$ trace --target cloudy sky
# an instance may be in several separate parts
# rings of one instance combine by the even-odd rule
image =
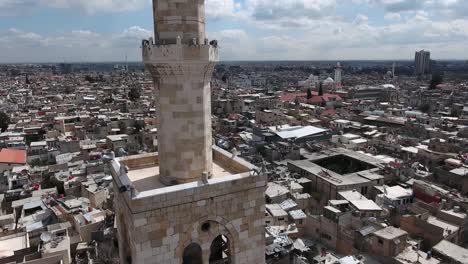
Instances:
[[[223,60],[296,60],[413,59],[415,50],[429,49],[434,59],[467,59],[468,35],[468,0],[205,0],[208,26],[208,37],[219,39]],[[126,53],[130,61],[141,61],[139,47],[142,39],[152,35],[152,9],[150,0],[0,0],[0,62],[57,62],[116,61],[123,60]]]

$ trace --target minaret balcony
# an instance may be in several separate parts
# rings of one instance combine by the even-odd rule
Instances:
[[[175,44],[155,44],[152,39],[147,40],[143,40],[142,45],[143,60],[145,64],[161,64],[196,63],[219,62],[219,57],[217,44],[216,40],[209,43],[207,39],[200,44],[195,38],[192,44],[182,44],[179,37]]]

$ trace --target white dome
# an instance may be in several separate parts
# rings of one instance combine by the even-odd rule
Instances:
[[[334,82],[333,78],[329,77],[323,82],[326,83],[334,83]]]
[[[385,84],[381,86],[384,88],[387,89],[396,89],[396,87],[392,84]]]

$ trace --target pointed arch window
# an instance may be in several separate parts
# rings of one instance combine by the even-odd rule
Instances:
[[[184,250],[183,255],[183,264],[203,264],[202,248],[198,244],[194,243],[190,243]]]

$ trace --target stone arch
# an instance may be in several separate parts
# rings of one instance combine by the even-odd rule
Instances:
[[[191,243],[184,249],[182,257],[182,264],[203,264],[203,254],[202,249],[200,245],[196,243]]]
[[[180,237],[179,244],[175,253],[177,258],[182,259],[183,250],[190,244],[194,243],[198,244],[202,247],[204,263],[208,263],[210,255],[211,244],[215,238],[221,235],[225,236],[229,241],[230,263],[235,263],[235,254],[238,249],[236,248],[238,236],[238,233],[231,223],[228,223],[223,217],[202,217],[195,222],[186,229],[183,236]],[[208,230],[206,230],[206,224],[210,224]],[[203,226],[205,230],[201,230]]]
[[[229,238],[223,235],[218,235],[212,242],[210,249],[209,263],[212,264],[222,264],[226,263],[230,264],[232,263],[231,259],[232,255],[232,252],[230,252],[230,248],[229,246],[230,242]]]

